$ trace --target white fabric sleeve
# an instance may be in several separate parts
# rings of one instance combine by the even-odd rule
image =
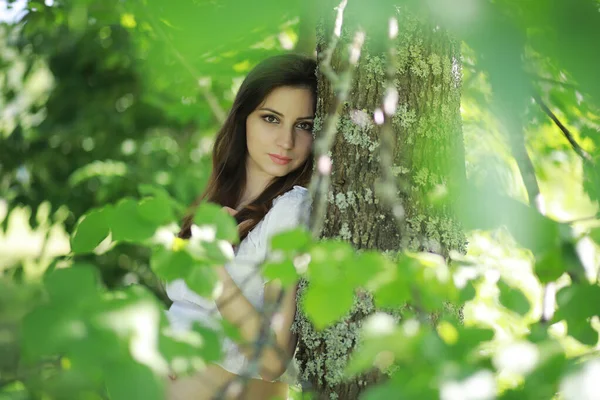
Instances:
[[[295,228],[301,226],[307,227],[309,220],[312,204],[312,200],[307,189],[297,186],[291,191],[286,193],[275,201],[272,208],[266,216],[260,238],[260,248],[264,250],[265,257],[271,250],[271,239],[278,234]]]

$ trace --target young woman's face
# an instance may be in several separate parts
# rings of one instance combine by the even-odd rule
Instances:
[[[303,165],[310,153],[313,140],[312,130],[314,117],[313,110],[313,96],[310,89],[284,86],[273,90],[257,108],[248,117],[246,121],[246,131],[248,155],[247,166],[249,173],[265,175],[267,179],[286,175]]]

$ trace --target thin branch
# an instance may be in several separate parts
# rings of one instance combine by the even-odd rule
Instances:
[[[591,155],[584,150],[576,141],[571,133],[542,100],[539,94],[535,93],[533,96],[535,100],[542,109],[553,121],[557,125],[571,145],[574,150],[584,161],[592,163],[593,161]]]
[[[404,231],[405,219],[405,211],[403,203],[398,193],[398,187],[396,179],[393,173],[394,153],[396,146],[397,139],[392,124],[392,118],[396,111],[398,100],[398,92],[394,84],[395,74],[398,69],[396,44],[397,36],[397,20],[394,16],[390,23],[390,38],[387,55],[385,88],[382,100],[381,107],[375,111],[375,123],[381,125],[380,132],[380,138],[381,142],[379,146],[381,171],[383,180],[375,188],[378,195],[391,210],[400,231]]]
[[[309,191],[313,201],[313,211],[309,225],[310,230],[314,238],[319,238],[324,222],[330,179],[332,161],[328,155],[335,139],[339,119],[344,103],[348,97],[352,80],[354,68],[358,62],[364,41],[364,32],[359,31],[355,35],[350,54],[349,66],[343,72],[336,74],[331,65],[331,59],[341,33],[341,23],[346,0],[342,0],[338,9],[335,29],[325,53],[325,57],[319,65],[324,74],[333,86],[335,94],[333,112],[328,115],[325,121],[323,130],[315,144],[315,156],[317,164],[309,186]]]
[[[218,100],[214,94],[209,90],[208,85],[203,84],[199,80],[202,75],[197,71],[195,67],[189,63],[187,59],[179,52],[174,44],[170,40],[159,24],[157,24],[151,14],[145,9],[145,14],[151,26],[158,34],[182,65],[190,74],[200,89],[203,96],[213,113],[218,123],[223,124],[226,118],[226,114],[219,104]]]
[[[542,77],[534,73],[525,71],[525,74],[535,81],[548,83],[570,89],[575,89],[573,90],[579,89],[577,85],[565,82],[558,81],[553,79]],[[481,73],[485,71],[480,68],[473,63],[465,62],[463,60],[463,66],[468,68],[474,73]]]

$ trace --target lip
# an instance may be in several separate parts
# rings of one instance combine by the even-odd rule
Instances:
[[[285,165],[289,163],[293,159],[289,158],[283,157],[272,154],[269,153],[270,158],[277,164],[281,165]]]

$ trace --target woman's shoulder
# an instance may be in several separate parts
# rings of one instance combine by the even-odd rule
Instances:
[[[285,205],[289,205],[295,203],[301,203],[310,202],[311,198],[310,193],[307,188],[298,185],[294,185],[291,189],[284,193],[276,197],[273,201],[271,211],[277,206],[278,209]]]
[[[296,185],[291,189],[275,198],[271,208],[262,221],[261,234],[261,238],[260,242],[264,245],[268,242],[270,237],[280,232],[294,228],[300,225],[308,226],[312,204],[312,199],[308,190],[304,187]]]

